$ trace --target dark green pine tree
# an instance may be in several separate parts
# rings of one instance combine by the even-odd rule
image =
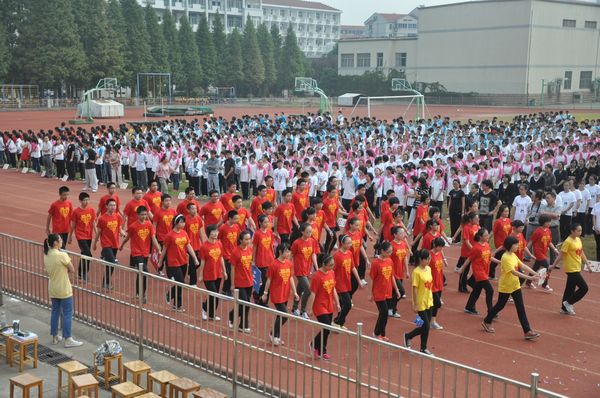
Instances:
[[[8,36],[5,29],[2,24],[0,27],[0,82],[4,82],[7,77],[10,66],[11,60],[11,55],[9,51]]]
[[[244,75],[242,53],[242,36],[236,28],[232,33],[228,35],[226,51],[224,59],[224,75],[225,79],[223,83],[229,86],[233,86],[239,89],[242,85],[244,81]]]
[[[181,52],[178,34],[175,22],[170,12],[164,12],[162,24],[163,31],[163,35],[167,44],[168,54],[168,61],[169,67],[168,71],[172,74],[172,83],[178,86],[182,84],[183,75],[182,77]]]
[[[188,96],[196,94],[193,91],[201,86],[202,74],[202,70],[200,62],[198,48],[196,44],[193,31],[186,17],[184,16],[180,18],[179,41],[181,52],[181,61],[183,73],[182,85],[183,84],[182,90],[185,90]]]
[[[202,85],[206,87],[211,84],[216,84],[216,66],[217,60],[215,47],[213,42],[213,38],[208,26],[208,23],[204,15],[200,20],[196,34],[196,38],[203,74]]]
[[[122,12],[125,22],[127,43],[125,49],[125,53],[128,67],[126,79],[126,83],[135,86],[138,73],[151,72],[150,68],[152,62],[150,46],[145,22],[143,9],[136,0],[121,0]]]
[[[246,22],[242,40],[243,56],[244,85],[248,94],[257,95],[265,79],[265,69],[260,48],[258,43],[256,30],[250,18],[248,18]]]
[[[304,55],[297,44],[297,38],[290,24],[286,34],[286,35],[282,49],[281,60],[279,71],[280,71],[278,78],[280,87],[287,89],[293,88],[295,77],[300,77],[304,75]]]
[[[267,95],[271,93],[277,78],[277,71],[275,57],[275,53],[271,34],[265,23],[262,23],[257,30],[257,38],[263,60],[265,72],[265,78],[263,82],[262,93],[263,95]]]
[[[280,83],[280,79],[282,63],[282,49],[283,41],[278,27],[276,24],[272,24],[270,31],[270,34],[272,39],[274,55],[275,64],[277,65],[276,70],[276,80],[274,84],[274,89],[279,95],[281,90],[283,88]]]
[[[18,81],[23,81],[21,64],[23,63],[19,61],[19,35],[17,29],[22,26],[27,15],[27,11],[23,4],[23,0],[0,0],[0,24],[4,30],[7,49],[6,59],[3,55],[0,63],[8,61],[7,80]]]
[[[45,0],[28,0],[29,12],[26,23],[19,29],[19,55],[18,60],[25,83],[37,83],[45,88],[66,89],[77,87],[83,88],[86,70],[85,55],[75,23],[71,0],[54,0],[50,8]]]
[[[158,72],[163,73],[168,72],[169,65],[168,58],[167,43],[164,37],[163,31],[160,26],[158,20],[155,9],[148,4],[144,9],[146,28],[148,32],[149,44],[150,42],[151,60],[150,67],[152,72]]]
[[[225,73],[226,66],[223,61],[226,54],[227,40],[223,24],[222,16],[217,12],[213,21],[212,37],[215,50],[216,58],[215,69],[217,85],[223,85],[228,79]]]

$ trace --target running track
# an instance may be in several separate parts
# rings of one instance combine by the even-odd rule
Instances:
[[[461,313],[467,296],[456,292],[457,277],[452,268],[458,255],[456,247],[451,247],[447,253],[451,269],[447,269],[448,285],[443,297],[445,305],[440,311],[439,321],[446,329],[442,331],[431,331],[429,348],[438,356],[528,383],[530,372],[540,372],[541,387],[573,397],[600,397],[600,340],[597,331],[600,326],[600,274],[584,274],[590,288],[588,296],[576,306],[578,316],[570,317],[559,314],[561,295],[565,282],[565,275],[559,270],[553,272],[551,282],[555,292],[551,294],[528,290],[524,292],[528,316],[532,327],[543,334],[536,342],[525,342],[513,307],[509,304],[501,314],[501,319],[495,323],[496,334],[490,335],[483,332],[480,325],[482,318],[478,316],[471,316]],[[29,239],[41,241],[44,234],[46,212],[49,205],[57,196],[58,181],[41,178],[32,174],[23,175],[12,170],[0,170],[0,185],[3,195],[0,205],[0,231]],[[349,316],[348,327],[362,321],[365,325],[364,332],[371,334],[377,315],[375,305],[367,301],[366,291],[359,291],[355,297],[355,306]],[[403,333],[412,328],[413,315],[407,302],[401,302],[400,309],[403,319],[389,321],[387,330],[392,342],[401,344]],[[82,186],[82,182],[68,182],[72,190],[71,198],[76,206],[76,196]],[[93,193],[91,204],[95,209],[100,197],[104,192]],[[128,191],[119,191],[122,201],[127,201],[131,195]],[[125,264],[129,253],[127,248],[120,255],[121,263]],[[336,336],[332,334],[330,346],[335,347]],[[477,306],[481,311],[484,307],[483,296]],[[68,247],[74,251],[78,251],[76,243]]]

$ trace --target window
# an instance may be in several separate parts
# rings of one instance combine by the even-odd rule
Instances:
[[[571,89],[572,79],[572,71],[565,71],[564,76],[564,84],[563,88],[566,90],[570,90]]]
[[[400,23],[402,24],[399,24],[400,29],[407,29],[408,25],[409,24],[404,23]]]
[[[370,60],[371,54],[369,53],[358,53],[357,56],[357,67],[361,68],[366,68],[370,67]]]
[[[280,10],[280,16],[284,17],[286,13],[285,10]]]
[[[563,27],[574,28],[576,27],[576,20],[568,19],[563,19],[562,24]]]
[[[581,71],[580,74],[579,89],[590,89],[592,86],[592,71]]]
[[[377,67],[383,67],[384,54],[382,53],[377,53]]]
[[[596,29],[597,27],[597,21],[585,21],[584,27],[587,29]]]
[[[395,66],[398,67],[405,67],[406,65],[407,57],[407,53],[403,52],[404,53],[395,53]]]

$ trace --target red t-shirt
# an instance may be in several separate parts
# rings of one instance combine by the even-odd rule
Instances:
[[[354,263],[358,266],[360,259],[360,254],[362,243],[362,233],[358,230],[354,232],[348,232],[347,234],[351,239],[352,243],[352,247],[351,250],[353,254],[354,258]]]
[[[385,200],[381,202],[381,214],[385,213],[386,212],[390,209],[389,200]]]
[[[177,205],[177,213],[186,216],[188,215],[187,204],[191,203],[195,204],[198,211],[199,212],[201,208],[200,207],[199,203],[194,199],[190,200],[185,199]]]
[[[188,264],[188,254],[186,249],[188,244],[190,243],[190,239],[184,229],[179,232],[172,230],[166,236],[164,240],[164,247],[167,251],[167,266],[172,267],[176,267]]]
[[[144,195],[143,198],[150,206],[149,210],[153,213],[155,213],[161,206],[162,202],[161,198],[162,194],[159,190],[153,193],[149,191],[149,192]]]
[[[522,233],[520,233],[516,236],[519,241],[519,245],[517,251],[515,251],[515,253],[520,260],[523,260],[527,243]]]
[[[294,206],[290,203],[281,203],[275,210],[273,215],[277,220],[277,233],[282,234],[291,234],[292,230],[293,222]]]
[[[232,200],[233,196],[237,195],[237,193],[228,193],[228,192],[221,195],[220,200],[226,212],[227,212],[234,209],[234,206]]]
[[[185,230],[189,237],[191,246],[194,251],[198,251],[201,246],[201,234],[200,232],[203,226],[203,222],[201,218],[197,215],[193,217],[188,214],[185,220]]]
[[[271,229],[267,228],[265,232],[259,229],[254,233],[253,240],[253,245],[256,249],[256,254],[255,263],[257,267],[261,268],[265,268],[270,266],[275,259],[273,249],[274,246],[273,233]]]
[[[406,259],[408,255],[408,244],[404,241],[400,241],[399,243],[394,240],[391,241],[392,248],[392,252],[391,257],[394,267],[394,279],[404,279],[405,275]]]
[[[153,220],[156,225],[156,231],[157,239],[160,243],[164,241],[168,233],[172,231],[173,227],[172,223],[174,218],[177,214],[176,210],[172,208],[167,209],[159,208],[154,212],[154,216]]]
[[[312,254],[319,254],[319,246],[314,239],[311,237],[306,240],[302,238],[295,240],[291,247],[291,251],[293,255],[294,271],[296,276],[309,276],[312,269],[313,262],[312,259]]]
[[[273,204],[275,204],[276,197],[276,193],[274,189],[275,188],[267,188],[266,191],[265,199]]]
[[[251,203],[250,211],[252,218],[257,225],[258,223],[258,216],[259,216],[264,213],[263,209],[262,208],[262,204],[268,200],[265,198],[255,197]]]
[[[239,234],[241,233],[239,224],[230,225],[229,222],[221,225],[219,228],[218,238],[222,245],[223,251],[223,256],[225,260],[229,261],[234,249],[237,247]]]
[[[271,302],[275,304],[286,303],[289,299],[291,287],[290,282],[292,275],[292,263],[288,260],[282,262],[278,259],[276,259],[269,268],[267,272],[267,277],[271,280],[269,293]]]
[[[474,236],[480,228],[480,225],[468,223],[463,225],[462,236],[461,254],[461,257],[469,258],[470,250],[466,244],[468,240],[472,245],[475,243]]]
[[[129,201],[126,205],[123,211],[124,214],[127,218],[127,227],[131,226],[135,222],[138,220],[137,211],[138,207],[143,206],[147,208],[145,209],[151,210],[149,205],[143,198],[138,201],[134,200]]]
[[[370,276],[373,282],[372,285],[372,292],[373,300],[377,302],[392,298],[393,268],[393,263],[391,258],[382,259],[378,257],[373,260],[370,271]]]
[[[58,234],[68,234],[70,230],[71,217],[73,209],[72,204],[69,200],[62,201],[58,200],[51,204],[51,205],[47,213],[51,215],[52,232]]]
[[[413,229],[413,236],[415,237],[424,232],[426,225],[427,221],[430,219],[429,214],[429,205],[425,204],[421,204],[417,207],[416,211]]]
[[[249,244],[247,248],[243,249],[239,246],[234,249],[231,256],[231,263],[235,270],[235,275],[234,286],[237,288],[245,288],[253,286],[253,282],[252,263],[253,259],[252,255],[253,247]]]
[[[292,195],[292,203],[294,207],[296,218],[300,221],[302,212],[307,208],[308,208],[308,204],[307,191],[301,193],[295,190]]]
[[[495,221],[493,226],[493,230],[494,242],[495,247],[498,248],[502,247],[505,239],[509,236],[512,230],[512,227],[510,218],[506,218],[504,219],[500,218]]]
[[[246,230],[246,224],[247,220],[251,217],[250,213],[246,208],[242,207],[241,208],[236,210],[238,214],[238,223],[240,226],[241,230]],[[227,220],[226,221],[227,214],[225,212],[223,219],[224,224]]]
[[[204,218],[204,222],[206,226],[213,225],[217,225],[222,218],[225,213],[225,210],[221,202],[212,203],[214,202],[208,202],[199,210],[199,215]]]
[[[130,239],[131,255],[133,257],[148,257],[151,250],[152,241],[151,237],[155,235],[155,231],[154,227],[150,221],[147,220],[141,224],[138,220],[129,225],[127,231]]]
[[[213,281],[223,277],[222,263],[221,262],[223,251],[221,242],[217,241],[213,243],[207,241],[200,247],[200,258],[204,260],[203,279],[206,281]]]
[[[393,214],[390,209],[387,211],[382,213],[381,216],[381,223],[382,227],[381,228],[383,239],[387,241],[391,241],[393,238],[391,231],[391,229],[394,225],[394,221]]]
[[[444,265],[443,260],[443,255],[441,251],[436,252],[431,250],[430,255],[430,266],[432,274],[432,292],[437,292],[443,290],[443,269]]]
[[[116,210],[118,213],[121,204],[119,196],[115,194],[112,196],[108,195],[110,194],[105,194],[107,195],[102,196],[99,202],[98,206],[101,214],[105,214],[107,210],[106,207],[106,202],[110,199],[114,199],[116,204]]]
[[[545,228],[540,226],[532,234],[530,239],[532,243],[533,252],[535,259],[539,261],[547,259],[548,255],[548,251],[550,244],[552,240],[550,228]]]
[[[74,209],[72,213],[72,220],[75,224],[75,236],[77,240],[92,240],[93,230],[93,226],[96,219],[96,211],[90,207],[85,208],[87,209],[78,208]]]
[[[347,220],[349,220],[355,217],[359,219],[359,224],[360,226],[359,229],[362,237],[363,236],[365,235],[367,220],[368,222],[368,216],[364,210],[364,209],[360,210],[360,208],[356,214],[352,211],[348,214]],[[344,232],[348,233],[350,228],[350,226],[348,222],[346,222],[344,230]]]
[[[118,249],[120,244],[120,238],[119,240],[120,233],[120,229],[123,224],[123,220],[119,213],[114,212],[111,216],[107,213],[103,214],[98,218],[97,227],[100,231],[100,243],[102,248],[109,248]]]
[[[321,237],[325,222],[324,215],[324,211],[322,210],[318,210],[314,221],[314,225],[313,236],[315,233],[315,229],[317,234],[315,238],[319,243]]]
[[[326,225],[331,228],[335,228],[337,224],[337,220],[339,205],[337,198],[333,197],[329,197],[323,200],[323,207],[325,222]]]
[[[422,248],[424,249],[431,250],[433,242],[436,238],[441,237],[441,234],[438,230],[435,234],[432,231],[425,233],[422,238]]]
[[[356,267],[356,264],[354,262],[354,258],[353,253],[349,250],[345,253],[339,250],[334,254],[334,270],[336,285],[336,289],[338,293],[342,293],[351,291],[352,268]]]
[[[475,242],[469,258],[471,262],[471,267],[474,278],[476,282],[484,281],[489,279],[489,273],[491,258],[491,252],[489,243],[486,242],[484,243]]]
[[[313,305],[313,312],[315,316],[318,316],[326,314],[332,314],[334,310],[333,307],[333,294],[335,286],[335,276],[333,271],[323,272],[319,270],[313,276],[311,280],[310,287],[311,292],[315,294]]]

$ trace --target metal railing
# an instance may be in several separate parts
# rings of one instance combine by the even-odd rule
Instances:
[[[538,388],[538,374],[531,374],[530,385],[440,358],[428,356],[394,344],[386,343],[364,335],[362,324],[357,324],[357,332],[342,330],[240,300],[237,289],[232,298],[180,283],[137,269],[110,263],[69,252],[76,270],[89,261],[89,271],[85,278],[73,277],[74,317],[84,323],[139,345],[139,358],[143,360],[144,350],[150,349],[230,381],[232,385],[232,396],[236,398],[239,385],[269,396],[286,397],[380,397],[532,397],[565,398],[561,395]],[[6,234],[0,234],[0,293],[46,308],[51,307],[41,244]],[[331,332],[328,348],[332,361],[314,360],[307,344],[324,328]],[[287,321],[281,328],[282,345],[274,346],[270,339],[276,315]],[[165,297],[168,290],[175,297],[181,288],[181,304],[184,311],[175,311]],[[212,320],[203,315],[209,298],[219,302]],[[238,328],[238,316],[247,310],[250,332]],[[228,326],[230,314],[233,318],[233,329]],[[136,296],[138,280],[141,293]],[[143,295],[144,279],[146,288]]]

